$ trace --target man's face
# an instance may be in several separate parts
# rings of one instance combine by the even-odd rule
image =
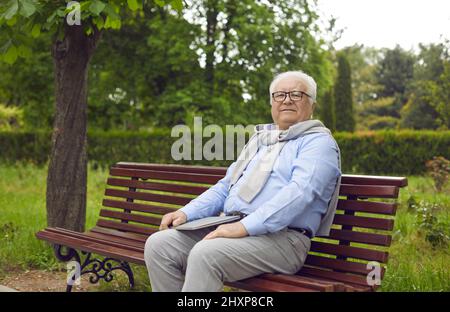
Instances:
[[[280,129],[285,130],[290,126],[298,122],[310,119],[314,109],[314,104],[311,103],[311,99],[307,95],[303,94],[301,100],[292,101],[288,94],[283,102],[275,101],[271,95],[271,101],[272,107],[271,112],[274,123],[278,125]],[[277,82],[272,92],[284,91],[285,92],[298,91],[307,92],[306,84],[298,79],[291,77],[286,77]]]

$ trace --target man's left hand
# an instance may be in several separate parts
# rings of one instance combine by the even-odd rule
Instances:
[[[211,239],[220,237],[231,238],[238,238],[248,236],[248,232],[244,226],[241,222],[237,222],[233,223],[225,224],[219,226],[213,231],[206,235],[203,239]]]

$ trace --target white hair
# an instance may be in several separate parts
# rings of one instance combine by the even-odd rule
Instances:
[[[275,76],[270,85],[269,90],[270,102],[271,100],[272,94],[276,85],[281,79],[289,77],[292,77],[306,84],[306,89],[307,87],[306,93],[311,96],[312,103],[316,102],[317,85],[314,79],[313,78],[302,71],[298,70],[300,71],[289,71],[283,72]]]

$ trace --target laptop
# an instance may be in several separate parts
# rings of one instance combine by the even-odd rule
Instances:
[[[229,216],[218,216],[208,217],[191,221],[191,222],[184,223],[180,225],[171,228],[178,230],[195,230],[199,229],[218,225],[235,221],[240,220],[240,216],[238,215],[231,215]]]

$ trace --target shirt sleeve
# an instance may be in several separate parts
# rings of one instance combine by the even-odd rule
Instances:
[[[223,211],[224,204],[227,197],[229,193],[229,186],[231,178],[232,173],[237,162],[233,162],[229,167],[226,173],[225,177],[220,180],[214,185],[180,209],[180,210],[186,214],[188,222],[194,220],[198,219],[217,215]]]
[[[300,215],[307,209],[321,209],[310,204],[318,199],[324,201],[326,208],[321,211],[322,217],[326,212],[327,204],[331,197],[338,177],[341,174],[338,165],[338,152],[333,139],[327,135],[320,135],[302,143],[299,147],[296,158],[293,162],[293,166],[291,180],[267,202],[245,218],[241,220],[249,235],[258,235],[278,231],[286,227],[291,223],[293,219]]]

